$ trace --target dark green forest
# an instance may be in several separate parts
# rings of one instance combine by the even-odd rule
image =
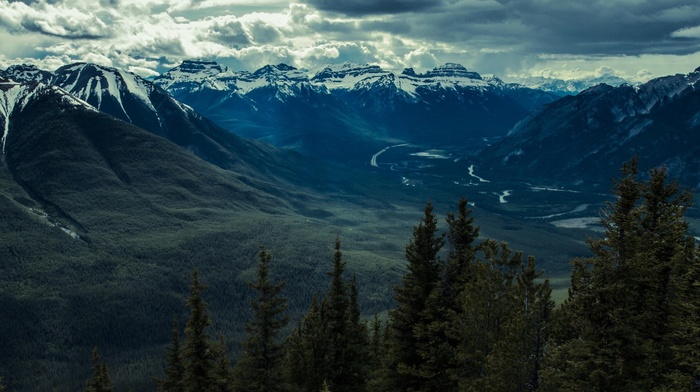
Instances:
[[[250,276],[248,290],[253,293],[247,311],[240,311],[245,323],[240,352],[232,353],[235,337],[223,335],[207,303],[207,275],[193,269],[183,314],[150,314],[162,318],[163,336],[171,335],[152,385],[157,391],[287,391],[292,392],[463,391],[700,391],[700,252],[683,217],[694,196],[669,179],[664,168],[640,174],[634,160],[625,165],[613,188],[613,198],[600,213],[604,235],[586,240],[592,256],[572,259],[569,295],[559,306],[552,300],[550,284],[537,267],[535,257],[510,249],[509,244],[482,238],[466,199],[444,217],[447,230],[441,233],[433,206],[429,201],[405,248],[406,272],[400,283],[391,289],[393,304],[388,312],[361,314],[362,284],[345,261],[340,238],[336,238],[324,284],[308,302],[305,314],[298,320],[289,319],[285,282],[278,278],[272,253],[261,246],[255,272]],[[84,363],[93,367],[82,391],[115,391],[109,369],[110,358],[96,347]]]

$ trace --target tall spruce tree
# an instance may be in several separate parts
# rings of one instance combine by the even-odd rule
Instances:
[[[85,392],[112,392],[112,384],[108,369],[105,361],[100,358],[99,352],[97,346],[93,350],[91,358],[92,362],[92,376],[86,383]]]
[[[583,389],[594,391],[633,390],[652,390],[663,387],[668,381],[663,377],[677,367],[672,347],[667,343],[674,334],[673,311],[679,290],[673,283],[679,282],[679,274],[693,258],[692,240],[687,236],[687,224],[682,218],[692,199],[689,193],[681,191],[674,182],[668,182],[665,169],[650,170],[648,182],[637,181],[637,164],[634,160],[623,166],[621,179],[615,183],[614,192],[617,200],[605,209],[601,221],[606,230],[602,238],[588,241],[594,257],[574,260],[569,297],[557,313],[560,320],[547,368],[543,372],[543,389],[548,390],[562,390]]]
[[[514,279],[518,269],[522,264],[522,252],[513,253],[505,243],[500,243],[489,239],[480,244],[479,249],[483,255],[477,258],[470,267],[469,277],[458,297],[459,310],[453,314],[447,333],[450,338],[458,342],[455,352],[455,360],[459,363],[452,373],[459,386],[459,390],[482,390],[488,387],[488,378],[491,373],[488,362],[496,355],[497,346],[506,336],[504,327],[514,316],[518,309],[514,301]]]
[[[214,366],[212,370],[214,379],[214,391],[219,392],[234,392],[234,381],[235,383],[234,371],[229,360],[227,347],[223,335],[220,335],[218,342],[214,346]]]
[[[467,199],[463,198],[459,200],[457,214],[450,212],[446,215],[446,220],[449,228],[447,236],[449,247],[449,251],[445,273],[443,286],[441,294],[446,304],[453,304],[455,298],[469,278],[470,267],[474,260],[477,247],[475,242],[479,235],[480,227],[474,225],[474,218],[471,214],[472,212],[468,205]]]
[[[285,354],[283,345],[279,340],[279,332],[288,324],[288,318],[284,314],[287,308],[286,299],[281,294],[285,282],[274,283],[271,279],[270,274],[271,255],[261,247],[257,271],[257,280],[248,285],[257,292],[257,297],[252,300],[253,319],[244,326],[248,336],[243,343],[244,352],[235,367],[236,391],[266,392],[284,391],[284,379],[282,365]]]
[[[686,254],[684,262],[678,264],[672,282],[675,289],[671,309],[671,330],[666,343],[671,350],[675,367],[670,369],[664,376],[669,387],[678,390],[700,390],[700,247],[693,250],[692,254]]]
[[[340,239],[336,238],[333,257],[333,270],[328,273],[331,279],[328,294],[323,296],[323,301],[319,304],[315,296],[309,311],[292,334],[289,341],[289,354],[287,368],[291,375],[292,384],[302,391],[316,391],[322,388],[325,382],[334,392],[364,391],[367,379],[367,366],[366,362],[368,341],[366,325],[360,321],[360,313],[356,280],[352,278],[349,284],[343,278],[345,265],[340,247]]]
[[[319,304],[318,297],[314,295],[309,309],[291,335],[288,341],[288,354],[285,366],[289,380],[294,389],[300,391],[317,391],[321,389],[331,373],[329,365],[331,356],[331,341],[328,334],[327,317],[324,313],[327,306],[325,296]]]
[[[207,392],[214,391],[216,384],[213,372],[215,355],[215,347],[206,331],[211,322],[208,312],[208,306],[202,297],[202,290],[206,288],[199,280],[198,270],[194,269],[192,275],[191,292],[185,303],[191,312],[185,328],[186,339],[183,348],[183,357],[184,369],[183,388],[185,392]]]
[[[165,374],[162,379],[156,379],[157,389],[160,392],[183,392],[184,367],[180,343],[179,323],[176,315],[174,316],[172,322],[170,343],[166,350],[166,363]]]
[[[475,249],[474,242],[478,236],[479,228],[474,226],[474,221],[466,199],[462,198],[458,203],[457,213],[449,212],[446,217],[448,228],[447,238],[449,249],[447,260],[441,267],[441,276],[427,299],[421,316],[424,321],[416,326],[413,331],[416,338],[416,350],[422,359],[414,370],[414,374],[422,379],[421,390],[457,391],[457,382],[452,374],[459,366],[455,359],[455,352],[459,342],[447,335],[447,331],[452,320],[459,312],[458,296],[471,275],[471,267],[474,261]]]
[[[324,314],[327,316],[327,333],[330,339],[330,350],[329,367],[331,372],[328,376],[329,387],[334,391],[339,392],[348,392],[351,382],[348,370],[348,347],[349,343],[348,324],[349,301],[348,294],[348,287],[343,278],[345,263],[342,259],[342,253],[340,249],[340,239],[337,237],[335,241],[333,257],[333,270],[329,274],[331,278],[330,288],[328,296],[328,306]]]
[[[424,384],[426,375],[421,372],[420,368],[425,359],[418,348],[427,346],[428,335],[414,332],[427,330],[432,322],[431,313],[425,311],[429,297],[440,281],[441,267],[438,255],[444,243],[444,235],[438,235],[437,220],[433,211],[432,203],[428,202],[425,207],[423,218],[413,230],[413,236],[406,247],[407,273],[402,280],[402,284],[394,288],[395,294],[396,308],[390,312],[390,333],[388,334],[389,344],[386,362],[385,389],[389,390],[404,391],[408,390],[419,391],[429,387]]]
[[[361,313],[359,303],[359,292],[356,275],[352,274],[349,284],[349,303],[347,321],[347,337],[346,368],[347,390],[353,392],[362,392],[366,390],[369,370],[369,366],[368,357],[370,356],[368,331],[367,324],[361,321]]]
[[[484,390],[523,391],[533,391],[539,387],[539,373],[545,352],[546,334],[549,324],[551,312],[554,306],[548,281],[536,282],[542,273],[536,270],[534,257],[530,256],[526,264],[521,264],[514,284],[508,284],[503,289],[509,294],[504,298],[506,309],[504,317],[498,328],[502,331],[499,338],[495,341],[486,360],[486,373],[482,384]]]

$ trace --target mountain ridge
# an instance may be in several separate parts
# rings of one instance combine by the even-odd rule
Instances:
[[[510,177],[535,178],[607,187],[606,178],[614,178],[620,165],[634,156],[640,157],[640,170],[645,171],[653,167],[666,166],[671,176],[692,187],[700,187],[700,148],[700,110],[700,72],[696,70],[690,73],[657,78],[639,86],[623,85],[618,87],[599,85],[588,89],[575,96],[570,96],[545,106],[516,125],[503,140],[481,152],[480,157],[488,169]]]
[[[375,151],[390,143],[428,143],[436,137],[435,130],[440,132],[439,138],[461,143],[474,138],[502,135],[536,106],[557,99],[554,95],[505,83],[494,77],[484,78],[458,64],[447,64],[421,74],[408,69],[399,74],[386,71],[375,65],[345,63],[323,67],[311,77],[310,72],[282,64],[266,66],[254,72],[234,71],[213,62],[186,61],[153,80],[177,99],[191,106],[227,129],[247,137],[268,141],[278,146],[295,149],[310,155],[329,159],[363,161]],[[340,145],[353,147],[341,153],[334,146]]]

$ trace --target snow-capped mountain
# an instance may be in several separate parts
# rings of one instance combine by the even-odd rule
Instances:
[[[0,140],[0,155],[3,163],[6,163],[6,154],[11,138],[10,134],[15,128],[13,121],[14,116],[20,113],[29,105],[39,98],[46,95],[58,95],[62,110],[67,110],[74,107],[79,107],[85,110],[95,110],[91,105],[64,92],[55,86],[50,86],[39,82],[23,83],[13,80],[0,77],[0,121],[2,124],[2,132]]]
[[[153,83],[131,73],[114,68],[84,63],[77,63],[62,67],[52,73],[25,66],[12,67],[0,72],[0,78],[5,78],[18,89],[25,89],[38,84],[41,89],[50,88],[64,92],[66,96],[90,108],[110,115],[165,138],[205,160],[227,169],[256,178],[293,177],[292,173],[297,164],[297,157],[266,144],[242,138],[218,126],[189,107],[177,101],[164,90]],[[18,100],[16,104],[5,104],[1,110],[7,112],[24,101]],[[13,88],[6,94],[13,94]]]
[[[226,128],[245,136],[268,141],[280,146],[291,147],[317,156],[347,159],[350,155],[337,149],[338,143],[359,156],[391,141],[423,142],[437,138],[446,142],[459,142],[475,137],[502,135],[534,107],[558,98],[551,94],[504,83],[495,77],[486,78],[457,64],[447,64],[421,74],[409,68],[398,74],[384,70],[375,65],[342,64],[326,66],[314,74],[283,64],[266,66],[252,73],[232,71],[213,62],[187,61],[155,79],[155,83],[168,91],[177,99],[193,107]]]
[[[46,84],[50,84],[52,79],[54,78],[54,74],[48,71],[40,69],[33,65],[22,64],[18,65],[13,65],[9,67],[4,71],[0,70],[0,77],[4,77],[19,82],[29,82],[34,81]]]
[[[601,84],[606,84],[615,87],[625,84],[631,84],[627,80],[618,76],[610,74],[605,74],[595,77],[567,80],[541,76],[533,76],[516,78],[515,82],[523,86],[556,94],[561,96],[570,95],[575,95],[591,87]]]
[[[569,96],[548,105],[521,122],[499,143],[481,152],[485,166],[496,172],[519,178],[556,180],[571,183],[608,186],[606,179],[616,177],[618,168],[634,156],[639,156],[641,170],[666,165],[671,176],[677,177],[690,186],[700,186],[700,89],[700,68],[688,74],[657,78],[637,87],[626,85],[616,87],[601,85],[586,90],[575,96]]]

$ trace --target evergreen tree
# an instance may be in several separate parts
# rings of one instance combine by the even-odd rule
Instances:
[[[541,283],[536,283],[536,279],[541,276],[541,272],[536,271],[534,257],[530,256],[526,265],[520,265],[520,272],[516,277],[514,285],[504,287],[510,294],[506,301],[509,308],[503,322],[500,327],[502,331],[501,337],[494,343],[492,350],[486,359],[486,369],[485,390],[529,391],[536,390],[539,386],[539,373],[545,350],[546,334],[551,312],[555,306],[551,298],[551,289],[547,280]]]
[[[574,261],[569,297],[558,312],[559,324],[543,379],[545,390],[584,389],[596,391],[609,390],[652,390],[668,383],[664,376],[677,368],[672,347],[668,342],[674,334],[672,318],[675,301],[681,289],[673,284],[682,282],[679,274],[693,258],[692,240],[687,237],[687,224],[682,218],[692,199],[689,193],[681,192],[674,182],[668,183],[665,169],[650,170],[648,182],[638,182],[636,159],[622,167],[622,177],[614,186],[616,201],[608,205],[601,219],[606,230],[603,238],[588,241],[594,257]]]
[[[679,264],[673,282],[675,293],[671,309],[671,331],[667,342],[672,352],[675,367],[671,369],[665,376],[668,385],[677,390],[700,390],[700,248],[696,248],[692,254],[687,257],[684,264]]]
[[[186,302],[187,307],[191,309],[190,317],[185,328],[186,339],[183,348],[183,359],[184,369],[183,388],[185,392],[207,392],[215,390],[215,377],[213,373],[215,354],[214,344],[206,332],[207,327],[211,324],[210,318],[207,310],[208,306],[202,297],[202,290],[207,287],[200,283],[196,268],[192,273],[191,293]]]
[[[364,391],[367,379],[367,349],[368,341],[366,325],[360,321],[360,313],[356,278],[352,278],[349,284],[344,281],[343,276],[345,264],[340,247],[340,239],[336,238],[333,259],[333,270],[329,273],[331,280],[328,294],[319,305],[315,296],[311,307],[290,338],[289,343],[288,369],[291,373],[291,383],[302,391],[315,391],[321,389],[325,381],[333,391]]]
[[[458,297],[471,277],[472,265],[474,261],[476,249],[474,242],[478,236],[479,227],[474,225],[474,221],[466,199],[462,198],[459,202],[457,214],[450,212],[445,216],[449,229],[447,235],[449,247],[449,252],[440,280],[426,301],[425,308],[422,315],[426,322],[414,328],[414,333],[418,339],[416,348],[422,359],[416,370],[416,374],[423,378],[423,390],[457,391],[457,383],[454,374],[459,365],[456,360],[455,354],[459,341],[447,335],[449,326],[460,313]]]
[[[112,385],[107,366],[105,361],[101,360],[97,347],[94,347],[92,354],[92,376],[86,383],[86,392],[112,392]]]
[[[166,348],[166,362],[165,375],[163,379],[156,379],[157,389],[160,392],[183,392],[184,367],[180,345],[179,324],[176,316],[174,316],[172,322],[170,345]]]
[[[377,369],[380,367],[383,356],[383,351],[384,338],[382,328],[382,323],[380,319],[378,314],[375,314],[370,327],[371,332],[370,341],[370,350],[369,357],[370,359],[369,364],[371,369]]]
[[[497,345],[503,346],[507,343],[501,343],[506,336],[504,327],[514,316],[518,308],[514,300],[515,292],[513,283],[517,270],[522,264],[522,253],[518,252],[514,254],[506,244],[487,239],[479,247],[484,257],[476,259],[470,268],[470,279],[465,284],[458,298],[459,311],[455,313],[447,332],[449,337],[458,342],[455,352],[455,358],[459,365],[453,370],[453,376],[458,383],[460,390],[477,390],[486,388],[489,375],[493,372],[489,368],[489,360],[497,355]]]
[[[385,382],[385,389],[398,391],[415,390],[422,390],[425,376],[419,369],[424,360],[418,348],[431,344],[426,339],[430,334],[416,335],[415,331],[425,331],[432,322],[431,314],[424,312],[428,299],[440,280],[441,268],[438,254],[444,243],[444,235],[437,235],[438,228],[432,205],[429,201],[424,209],[424,216],[418,225],[414,227],[413,236],[406,247],[407,273],[402,280],[402,284],[394,289],[395,293],[396,308],[390,313],[390,325],[391,331],[388,336],[390,340],[385,366],[387,371]]]
[[[329,359],[331,355],[330,340],[324,312],[327,306],[325,296],[320,304],[315,294],[309,309],[289,338],[288,345],[289,352],[285,367],[289,375],[290,382],[298,391],[320,391],[330,372],[329,365]]]
[[[349,302],[347,286],[343,279],[345,263],[342,259],[342,253],[340,249],[340,239],[336,237],[333,258],[333,271],[328,274],[332,277],[328,297],[328,306],[326,312],[324,313],[327,317],[327,332],[330,339],[330,347],[329,367],[331,372],[328,376],[327,380],[331,388],[337,392],[345,392],[349,390],[350,384],[349,371],[347,358],[349,338],[348,333],[348,320]]]
[[[469,208],[467,199],[463,198],[458,202],[458,208],[457,215],[451,212],[447,214],[446,219],[449,230],[447,236],[450,249],[448,256],[443,287],[441,294],[447,304],[452,304],[460,291],[469,278],[470,266],[474,261],[476,250],[475,242],[479,235],[480,228],[474,225],[474,219]]]
[[[365,391],[368,377],[368,356],[370,356],[368,331],[366,323],[361,321],[361,314],[358,299],[359,294],[356,275],[352,274],[349,285],[350,295],[347,321],[348,325],[347,330],[347,350],[346,357],[347,391],[358,392]]]
[[[367,389],[370,392],[381,392],[386,391],[386,387],[389,371],[388,367],[389,363],[387,359],[389,351],[389,345],[391,340],[388,337],[390,333],[389,322],[382,323],[376,313],[371,328],[372,332],[371,341],[371,362],[371,370],[368,376]]]
[[[257,293],[257,297],[251,301],[253,312],[253,318],[245,327],[247,337],[243,344],[244,351],[236,366],[235,372],[236,378],[236,391],[250,391],[271,392],[284,390],[284,379],[281,366],[285,355],[282,344],[278,340],[279,331],[288,324],[288,319],[284,314],[287,307],[285,298],[280,295],[281,291],[284,286],[284,282],[272,283],[270,276],[271,255],[264,249],[260,249],[256,281],[249,284]]]
[[[228,357],[228,352],[223,335],[221,335],[218,342],[214,347],[214,352],[215,354],[213,372],[215,386],[214,389],[217,392],[234,392],[234,372]]]

